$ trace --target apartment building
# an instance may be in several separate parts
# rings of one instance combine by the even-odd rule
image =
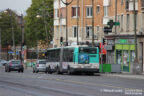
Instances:
[[[79,43],[82,43],[87,41],[92,42],[92,31],[93,27],[92,27],[94,24],[94,41],[95,43],[100,42],[101,38],[104,36],[103,31],[103,14],[104,16],[103,9],[103,1],[101,0],[67,0],[67,2],[71,2],[72,3],[67,6],[67,31],[67,40],[69,45],[73,44],[77,44],[77,41],[78,40]],[[65,44],[66,40],[66,5],[62,3],[62,1],[66,2],[66,0],[54,0],[54,37],[53,39],[54,47],[58,47],[61,46],[60,41],[60,37],[63,37],[63,41]],[[78,39],[77,39],[77,35],[78,35]],[[78,30],[78,34],[77,33]]]
[[[122,72],[133,72],[133,69],[136,68],[140,67],[140,71],[144,71],[144,55],[143,57],[144,51],[144,29],[144,0],[135,0],[136,19],[136,27],[137,45],[135,45],[135,38],[134,33],[135,35],[134,26],[134,13],[133,9],[134,5],[134,0],[117,0],[117,4],[116,5],[116,0],[103,0],[103,3],[107,1],[107,4],[104,5],[104,13],[108,15],[104,15],[103,19],[105,24],[108,22],[106,21],[112,20],[118,22],[120,22],[120,26],[114,26],[113,29],[112,33],[106,34],[105,35],[106,39],[107,37],[107,45],[111,48],[107,50],[107,56],[108,54],[107,63],[110,64],[117,64],[121,65],[121,68]],[[138,54],[138,61],[139,61],[137,65],[134,64],[135,56],[135,46],[137,46]],[[116,16],[115,11],[117,14],[117,18],[115,18]],[[116,10],[116,6],[117,7],[117,11]]]

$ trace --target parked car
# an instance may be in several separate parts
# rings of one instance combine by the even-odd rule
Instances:
[[[33,65],[33,73],[44,72],[46,73],[46,60],[37,60],[35,65]]]
[[[8,63],[8,61],[4,60],[0,60],[0,65],[6,66],[4,65]]]
[[[5,66],[5,72],[9,72],[14,71],[23,72],[24,71],[23,64],[22,65],[21,60],[10,60]]]

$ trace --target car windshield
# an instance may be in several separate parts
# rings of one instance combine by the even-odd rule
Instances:
[[[79,53],[83,53],[92,54],[97,54],[97,49],[95,48],[84,47],[80,47],[79,49]]]
[[[39,64],[46,64],[46,61],[39,61]]]
[[[12,64],[20,64],[22,62],[20,61],[12,61]]]

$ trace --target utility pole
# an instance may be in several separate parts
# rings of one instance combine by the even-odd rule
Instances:
[[[23,52],[24,40],[24,30],[23,19],[23,15],[21,13],[21,23],[20,21],[21,25],[21,63],[22,63],[24,58],[23,57]]]
[[[132,73],[136,74],[138,70],[137,71],[138,61],[137,46],[137,35],[136,31],[137,33],[136,28],[136,13],[137,15],[136,11],[135,7],[136,8],[135,2],[136,4],[136,0],[133,0],[133,6],[134,20],[134,30],[135,44],[135,55],[134,66],[133,64],[134,70],[133,69],[134,72]]]
[[[134,2],[133,5],[134,10],[133,8],[134,12],[134,29],[135,41],[135,53],[136,57],[134,58],[138,59],[137,52],[137,39],[136,26],[136,16],[137,12],[136,14],[135,4],[135,0],[132,1]]]
[[[1,57],[2,49],[1,38],[1,27],[0,30],[0,59],[1,61]]]
[[[79,35],[78,30],[79,26],[78,28],[79,22],[79,0],[77,0],[77,45],[79,45]]]
[[[92,0],[92,45],[94,48],[94,0]]]
[[[115,22],[117,22],[117,0],[115,0]],[[117,34],[117,26],[115,26],[115,34]]]
[[[11,10],[8,9],[9,12],[10,10],[11,23],[12,30],[12,34],[13,46],[13,51],[14,53],[13,58],[16,57],[16,53],[15,42],[14,29],[12,17],[12,13]]]

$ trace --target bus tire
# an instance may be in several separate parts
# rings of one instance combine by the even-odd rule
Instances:
[[[67,73],[70,75],[72,75],[71,68],[69,66],[68,69]]]
[[[62,71],[61,73],[59,67],[57,67],[56,72],[58,74],[63,74]]]
[[[48,74],[52,74],[50,65],[47,69]]]

